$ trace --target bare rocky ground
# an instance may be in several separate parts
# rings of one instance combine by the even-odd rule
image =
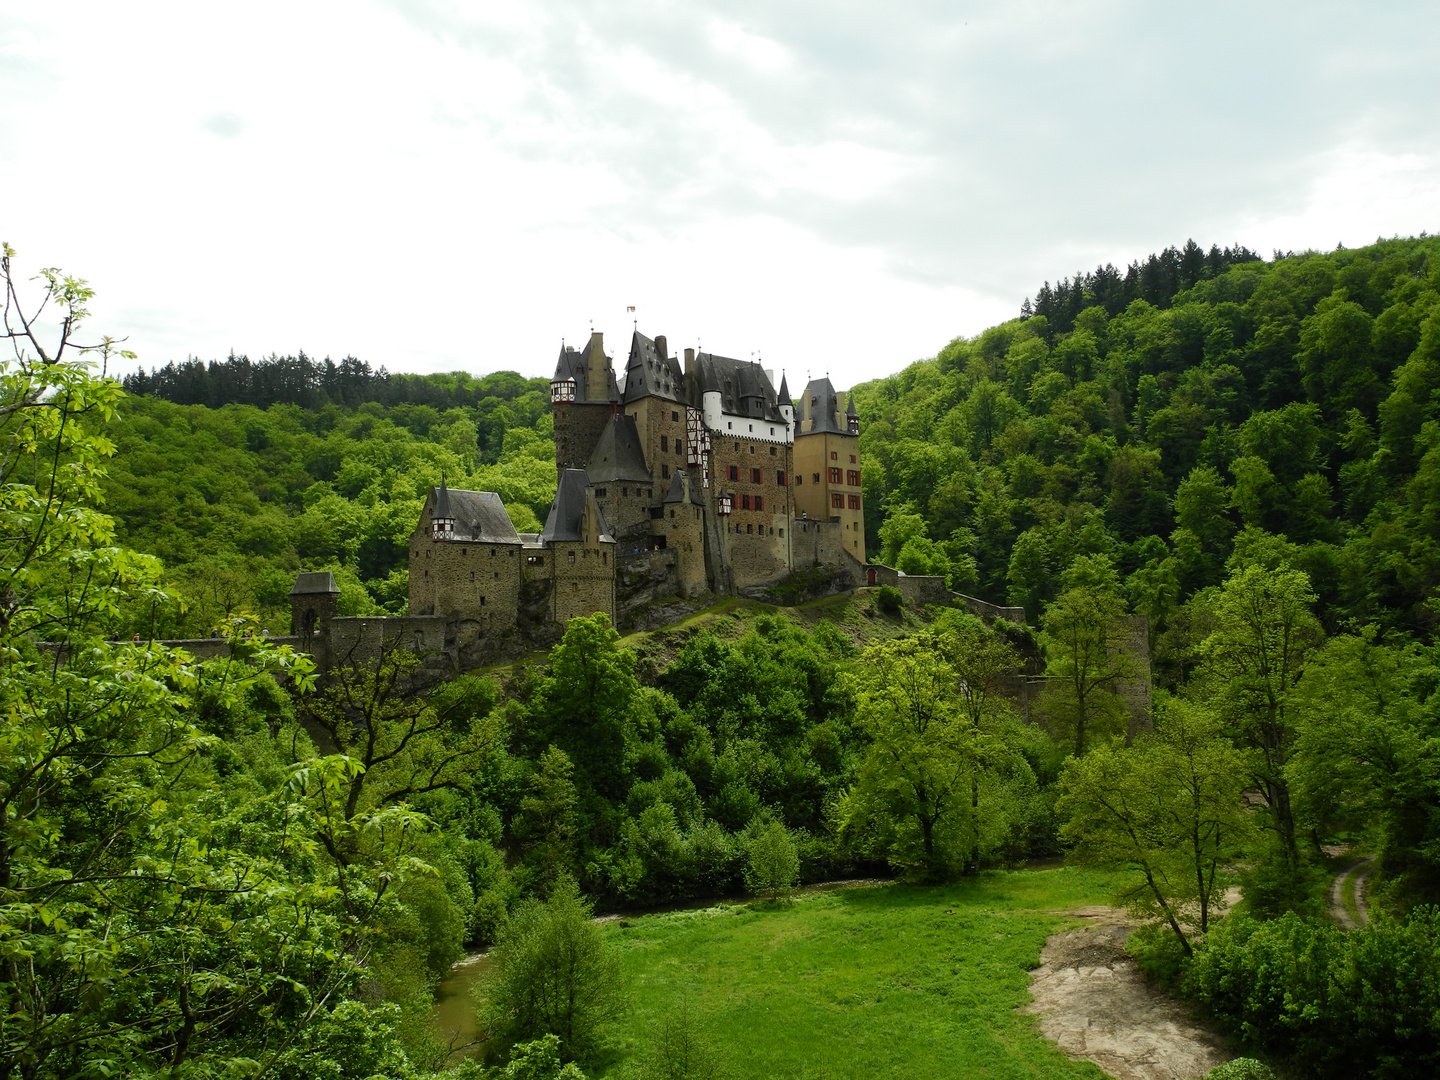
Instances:
[[[1124,947],[1133,927],[1122,910],[1106,907],[1087,907],[1068,913],[1091,920],[1085,927],[1052,935],[1041,953],[1041,966],[1032,972],[1032,1003],[1021,1011],[1037,1015],[1041,1032],[1072,1058],[1090,1061],[1118,1080],[1175,1080],[1202,1077],[1212,1068],[1234,1057],[1219,1035],[1195,1021],[1183,1005],[1147,983]]]

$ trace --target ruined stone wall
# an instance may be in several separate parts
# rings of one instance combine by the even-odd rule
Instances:
[[[553,560],[551,600],[551,619],[564,625],[572,617],[603,612],[616,621],[614,548],[612,544],[587,544],[583,542],[558,542],[551,545],[548,553]]]
[[[908,601],[924,604],[959,604],[970,613],[984,619],[991,620],[999,618],[1022,625],[1026,622],[1024,608],[995,605],[970,596],[949,591],[942,577],[919,575],[902,575],[895,569],[876,562],[865,565],[866,584],[873,586],[887,585],[898,588]]]
[[[552,404],[554,436],[556,447],[557,474],[567,468],[585,468],[594,449],[612,414],[612,407],[608,402],[594,403],[557,403]]]

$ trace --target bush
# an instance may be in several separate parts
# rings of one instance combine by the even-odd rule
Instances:
[[[649,1045],[641,1057],[638,1070],[641,1080],[716,1080],[723,1075],[723,1069],[706,1027],[692,1007],[688,998],[682,997],[662,1017],[652,1034]]]
[[[877,592],[877,604],[880,610],[888,614],[897,614],[904,606],[904,596],[899,589],[893,586],[880,586]]]
[[[485,985],[485,1019],[499,1047],[506,1047],[552,1034],[558,1036],[566,1059],[588,1056],[601,1044],[606,1028],[628,1008],[628,994],[617,961],[609,949],[602,930],[591,921],[591,906],[581,898],[574,879],[562,874],[546,903],[530,901],[518,907],[500,932],[490,976]]]
[[[1276,1074],[1268,1066],[1253,1058],[1240,1057],[1224,1063],[1216,1067],[1206,1074],[1205,1080],[1275,1080]]]
[[[747,888],[769,900],[781,899],[789,896],[798,880],[799,874],[799,857],[794,840],[781,822],[773,821],[756,829],[749,842],[747,863],[744,876]]]
[[[1362,928],[1348,932],[1303,921],[1292,913],[1263,924],[1237,914],[1212,929],[1192,961],[1187,987],[1250,1046],[1289,1061],[1306,1074],[1321,1077],[1409,1077],[1440,1072],[1440,908],[1418,908],[1405,920],[1378,915]]]

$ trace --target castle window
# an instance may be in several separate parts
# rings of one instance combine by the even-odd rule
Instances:
[[[429,570],[427,568],[424,572],[424,577],[428,579],[429,574]]]
[[[568,561],[570,564],[574,564],[576,560],[575,553],[572,551],[568,553]]]
[[[496,554],[496,549],[492,546],[490,549],[490,555],[493,559]]]
[[[854,510],[861,510],[861,495],[848,495],[849,509]]]
[[[770,456],[776,456],[777,452],[777,448],[772,446],[770,449]]]
[[[832,496],[832,508],[839,509],[844,509],[844,495],[835,492]]]
[[[662,463],[662,479],[670,479],[670,469],[668,463]]]
[[[628,497],[628,488],[622,487],[622,497]]]
[[[493,576],[495,580],[499,580],[500,576],[499,571],[495,572]]]
[[[820,474],[817,472],[813,474],[813,482],[817,484],[820,483]]]
[[[741,504],[742,508],[747,510],[751,508],[751,496],[747,494],[741,495]]]
[[[599,498],[603,498],[607,496],[607,488],[596,488],[596,496]]]
[[[838,460],[838,453],[835,451],[830,451],[830,460]]]
[[[468,549],[463,549],[462,547],[462,557],[468,556]]]
[[[847,485],[857,487],[861,486],[861,478],[859,470],[847,470]]]
[[[672,422],[678,422],[679,418],[678,411],[671,411],[671,418]]]
[[[733,422],[728,422],[727,420],[727,429],[733,430]]]
[[[508,549],[508,553],[510,557],[514,557],[516,554],[516,549],[512,547]]]
[[[757,468],[752,468],[750,471],[750,478],[752,483],[759,484],[763,482],[763,477],[762,470]]]
[[[747,523],[746,528],[746,534],[753,534],[753,525]]]
[[[796,486],[803,485],[803,474],[797,474],[796,479]]]
[[[669,516],[672,518],[676,517],[675,516],[675,512],[672,508],[669,512]]]
[[[851,464],[855,464],[857,461],[856,455],[852,454],[849,458]]]
[[[842,470],[838,467],[831,467],[828,471],[828,478],[830,483],[835,484],[841,483],[842,479]]]
[[[602,552],[602,565],[608,566],[608,552]]]
[[[668,436],[662,435],[660,438],[660,443],[661,451],[668,453],[669,448],[668,445]]]
[[[482,595],[479,598],[479,603],[481,607],[486,606],[486,597]]]
[[[473,582],[475,579],[475,573],[472,571],[469,576],[470,580]]]
[[[754,498],[754,510],[764,510],[763,501],[763,496],[757,494]]]
[[[811,402],[810,400],[810,405],[812,409],[818,406],[818,398],[812,397]]]
[[[773,426],[769,428],[769,433],[772,437],[775,433],[775,430]]]
[[[750,424],[747,429],[751,432],[753,432],[754,428],[754,424]]]
[[[784,536],[784,530],[782,527],[779,531],[778,535],[783,538]]]
[[[738,466],[732,465],[728,467],[728,479],[733,481],[738,480]]]
[[[539,555],[534,555],[530,556],[527,556],[526,561],[528,565],[541,566],[544,564],[544,557]]]
[[[777,485],[782,487],[786,485],[786,472],[780,469],[776,474],[776,481]]]

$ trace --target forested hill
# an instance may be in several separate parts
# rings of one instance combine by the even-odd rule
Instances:
[[[1100,295],[1116,275],[1105,268],[1040,291],[1044,302],[970,340],[955,339],[932,359],[856,388],[865,473],[867,544],[902,570],[948,573],[953,586],[1039,614],[1075,556],[1100,553],[1113,558],[1132,606],[1166,626],[1198,591],[1219,584],[1231,557],[1306,570],[1320,597],[1319,611],[1332,628],[1353,619],[1409,631],[1430,631],[1437,620],[1433,596],[1440,574],[1440,315],[1440,238],[1423,236],[1351,250],[1290,255],[1266,262],[1224,253],[1163,303],[1136,297],[1121,309]]]
[[[163,558],[173,599],[161,607],[130,611],[122,631],[165,636],[204,636],[219,618],[238,609],[258,612],[272,631],[288,628],[288,593],[300,569],[332,569],[341,585],[343,614],[403,613],[407,598],[407,542],[428,488],[444,476],[455,486],[499,492],[519,530],[537,530],[556,489],[547,383],[504,371],[476,378],[461,373],[415,376],[378,375],[358,361],[316,363],[302,356],[252,362],[241,356],[207,364],[195,361],[129,377],[119,416],[106,432],[118,449],[107,465],[105,500],[124,544]]]

